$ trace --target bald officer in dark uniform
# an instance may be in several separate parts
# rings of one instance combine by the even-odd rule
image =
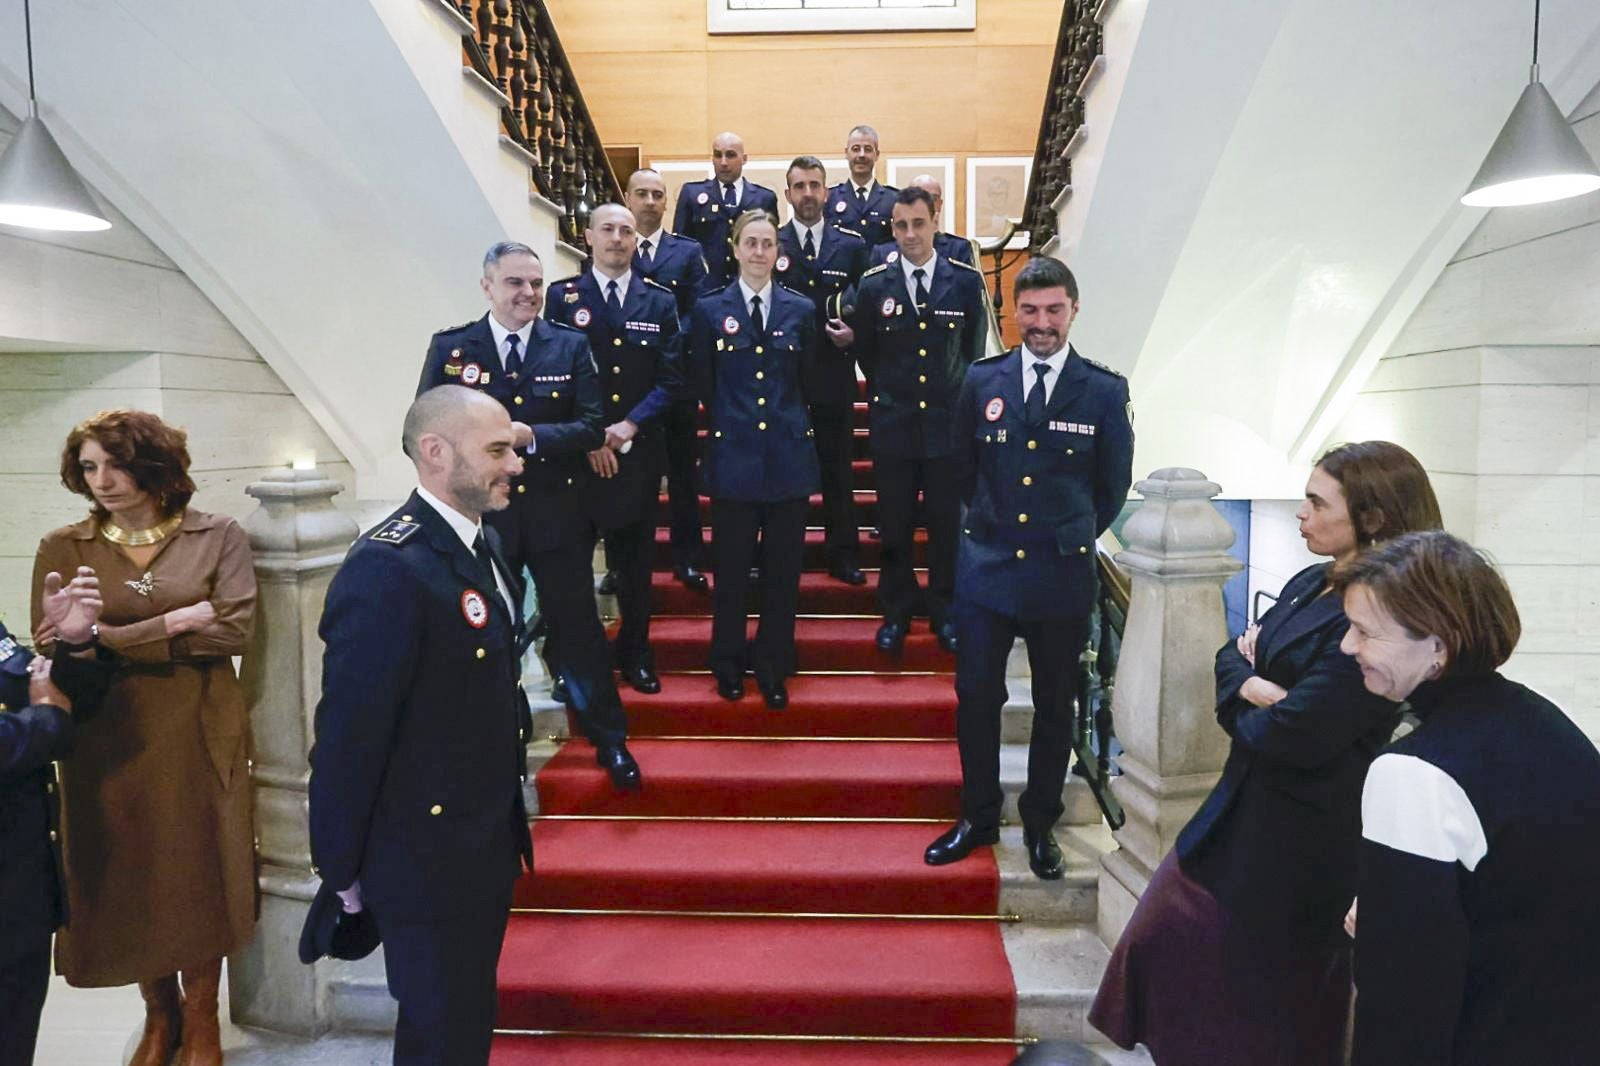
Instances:
[[[665,185],[659,173],[646,168],[635,171],[629,178],[623,201],[635,217],[638,244],[633,263],[634,273],[670,288],[676,299],[680,325],[686,325],[692,305],[705,288],[707,272],[702,249],[696,240],[667,231],[662,224],[667,204]],[[699,512],[696,467],[699,451],[697,432],[697,402],[687,389],[669,408],[663,420],[666,451],[672,561],[675,578],[690,589],[706,591],[704,534]]]
[[[543,266],[528,246],[504,241],[485,254],[482,286],[491,311],[482,319],[434,335],[418,385],[418,394],[447,383],[486,393],[505,406],[527,463],[514,480],[510,507],[491,513],[489,521],[501,535],[509,565],[519,577],[525,565],[532,573],[541,613],[549,625],[545,652],[586,737],[595,745],[597,761],[621,790],[640,787],[639,770],[625,745],[626,725],[603,627],[599,619],[592,580],[593,527],[584,502],[591,476],[588,454],[605,443],[602,394],[589,344],[583,333],[539,319],[544,298]]]
[[[1095,597],[1095,540],[1117,517],[1130,486],[1133,442],[1128,386],[1123,376],[1082,358],[1067,343],[1068,330],[1079,308],[1077,283],[1063,263],[1037,257],[1017,275],[1013,298],[1024,347],[977,362],[968,372],[955,412],[953,466],[966,507],[956,586],[958,737],[963,770],[962,819],[927,848],[925,858],[932,866],[957,861],[979,846],[996,842],[1003,798],[998,771],[1006,660],[1017,636],[1025,640],[1031,665],[1034,714],[1026,789],[1019,803],[1031,869],[1041,879],[1061,878],[1065,866],[1051,829],[1063,812],[1062,795],[1070,749],[1073,679]]]
[[[850,172],[849,179],[830,188],[824,214],[829,225],[844,228],[860,235],[870,248],[892,238],[891,217],[897,189],[876,182],[875,169],[879,156],[879,135],[872,126],[859,125],[852,128],[847,136],[846,157]]]
[[[712,148],[713,178],[684,184],[680,189],[673,226],[675,233],[695,239],[702,248],[708,272],[707,291],[726,285],[737,275],[730,237],[734,221],[749,211],[762,211],[777,217],[777,199],[774,191],[746,180],[742,174],[747,157],[742,137],[730,131],[715,137]]]
[[[519,683],[522,644],[521,582],[482,515],[506,509],[522,465],[506,410],[492,398],[458,385],[425,391],[404,418],[403,445],[416,467],[420,488],[389,518],[357,540],[330,585],[319,632],[325,646],[322,692],[316,711],[309,791],[311,850],[316,869],[350,912],[370,908],[383,940],[390,992],[400,1007],[393,1054],[396,1065],[467,1066],[487,1063],[497,1005],[495,975],[514,882],[533,856],[522,792],[530,714]]]
[[[849,350],[838,349],[824,340],[830,304],[858,281],[866,263],[867,245],[859,235],[847,229],[827,226],[823,208],[827,195],[825,166],[812,155],[795,158],[787,171],[785,195],[795,215],[779,232],[779,254],[773,274],[780,285],[811,298],[815,309],[817,357],[808,364],[804,391],[809,404],[820,467],[829,573],[846,584],[861,585],[867,580],[858,565],[859,525],[855,508],[851,468],[854,423],[853,406],[859,396],[854,359]]]
[[[875,639],[879,649],[893,655],[900,651],[920,599],[943,648],[954,652],[958,640],[949,608],[953,591],[959,502],[949,460],[959,443],[952,435],[953,406],[968,366],[985,352],[987,324],[981,275],[965,264],[941,259],[934,251],[931,199],[923,189],[910,188],[898,193],[892,215],[900,254],[896,263],[867,270],[856,289],[846,329],[830,326],[829,335],[836,345],[854,340],[854,351],[869,380],[869,426],[883,548],[879,590],[884,619]],[[928,535],[928,583],[925,597],[919,589],[913,566],[915,520],[919,492]]]
[[[660,481],[667,468],[662,419],[682,389],[677,303],[671,291],[637,274],[632,267],[637,243],[632,212],[619,204],[604,204],[593,209],[585,236],[594,260],[589,271],[551,285],[545,309],[547,319],[585,332],[596,357],[604,406],[605,442],[587,456],[592,473],[585,499],[590,517],[605,534],[608,563],[617,572],[616,591],[621,619],[613,650],[624,679],[638,692],[660,692],[650,645],[652,547]]]

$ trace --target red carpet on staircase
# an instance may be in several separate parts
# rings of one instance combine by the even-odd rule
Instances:
[[[646,781],[642,793],[616,794],[585,741],[568,740],[537,774],[538,809],[533,825],[536,873],[520,882],[499,970],[500,1010],[493,1065],[782,1066],[789,1064],[1002,1066],[1014,1057],[1016,993],[1001,937],[998,868],[987,850],[951,867],[923,864],[922,849],[957,813],[960,773],[954,738],[953,661],[919,620],[896,661],[876,652],[878,544],[863,529],[861,563],[870,573],[867,587],[850,587],[826,575],[822,530],[808,530],[797,634],[800,675],[791,680],[789,709],[769,711],[755,690],[735,704],[721,700],[706,669],[711,599],[672,580],[664,503],[657,543],[653,642],[664,689],[651,697],[623,688],[633,750]],[[864,435],[858,430],[855,475],[859,522],[870,528],[875,508]],[[820,528],[820,499],[813,498],[811,525]]]

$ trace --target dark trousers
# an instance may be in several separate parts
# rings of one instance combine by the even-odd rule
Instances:
[[[699,512],[696,464],[699,448],[697,433],[698,410],[697,403],[674,403],[663,417],[668,465],[667,479],[668,485],[670,531],[673,566],[679,569],[689,566],[700,568],[704,566],[704,538]]]
[[[796,672],[794,636],[808,499],[804,497],[763,504],[717,499],[712,501],[712,547],[715,572],[710,668],[716,676],[741,677],[747,668],[760,680],[779,681]],[[746,610],[750,567],[756,556],[759,536],[761,557],[760,618],[755,639],[746,654]]]
[[[1016,636],[1025,640],[1032,676],[1033,718],[1026,789],[1018,802],[1024,826],[1037,831],[1053,827],[1064,811],[1062,797],[1071,749],[1073,692],[1078,660],[1087,638],[1087,620],[1080,617],[1020,620],[962,600],[955,608],[958,641],[956,687],[958,697],[957,732],[963,775],[961,816],[982,830],[999,825],[1003,800],[999,774],[1002,710],[1007,697],[1006,662]]]
[[[0,1066],[30,1066],[33,1059],[42,1010],[48,989],[50,973],[50,933],[44,932],[38,939],[37,943],[14,953],[8,952],[5,961],[0,964]]]
[[[539,610],[546,623],[546,660],[553,672],[565,679],[581,730],[596,747],[615,747],[626,738],[626,720],[619,697],[610,652],[595,600],[592,563],[592,540],[585,539],[569,545],[530,554],[526,560],[537,591]]]
[[[382,938],[389,991],[399,1006],[393,1061],[396,1066],[480,1066],[488,1061],[497,1011],[496,973],[512,897],[512,882],[505,883],[503,897],[469,916],[434,923],[390,922],[375,912]]]
[[[617,595],[620,623],[614,646],[615,661],[624,669],[638,666],[653,667],[653,658],[649,644],[649,633],[652,614],[652,555],[655,525],[653,504],[647,512],[651,517],[605,533],[607,567],[617,573]]]
[[[949,458],[874,458],[874,479],[878,500],[878,523],[882,536],[882,560],[879,584],[880,601],[885,621],[907,623],[923,599],[932,627],[936,629],[948,619],[953,592],[960,500],[949,474]],[[925,599],[920,593],[914,570],[914,540],[919,489],[922,495],[922,513],[928,532],[928,584]]]
[[[851,465],[853,454],[853,409],[848,405],[817,404],[809,406],[820,468],[827,550],[832,560],[853,562],[859,543],[859,524],[854,501]]]

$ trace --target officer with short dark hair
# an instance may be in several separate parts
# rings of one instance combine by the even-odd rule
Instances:
[[[589,271],[551,285],[545,307],[546,319],[585,332],[596,358],[605,412],[605,443],[588,454],[592,477],[585,494],[589,516],[605,534],[608,563],[617,572],[616,591],[621,619],[613,650],[624,679],[638,692],[660,692],[649,641],[653,536],[660,480],[667,467],[662,419],[682,389],[677,303],[671,291],[632,270],[637,241],[632,212],[618,204],[603,204],[593,210],[585,236],[594,259]]]
[[[949,460],[959,444],[952,436],[953,407],[968,366],[983,354],[988,334],[982,277],[971,266],[939,257],[932,246],[934,231],[931,196],[919,187],[898,192],[892,214],[899,255],[898,261],[865,271],[852,299],[846,328],[828,330],[835,345],[851,343],[869,381],[869,426],[883,550],[879,589],[884,619],[875,639],[879,649],[891,655],[900,653],[914,612],[923,600],[933,630],[946,650],[955,651],[957,636],[949,610],[954,581],[959,502]],[[925,597],[921,596],[913,566],[915,519],[919,492],[928,533],[928,583]]]
[[[703,181],[686,183],[680,188],[673,228],[676,233],[690,237],[701,245],[708,273],[706,291],[728,284],[738,273],[729,236],[737,218],[751,211],[764,211],[776,217],[778,208],[775,192],[744,179],[742,172],[748,157],[741,136],[725,131],[714,139],[712,150],[714,177]]]
[[[668,231],[662,224],[667,204],[665,185],[659,172],[644,167],[630,175],[622,203],[634,214],[639,244],[632,263],[635,274],[668,287],[676,298],[680,324],[686,324],[694,302],[705,289],[708,268],[699,242]],[[709,587],[704,571],[704,534],[699,512],[696,467],[699,452],[696,401],[686,389],[670,406],[663,419],[666,454],[671,546],[674,577],[687,587],[701,592]]]
[[[584,502],[591,473],[587,455],[605,443],[603,399],[589,342],[579,331],[539,319],[544,299],[543,268],[532,248],[506,241],[488,249],[481,285],[491,309],[482,319],[434,334],[419,382],[418,395],[442,384],[460,385],[490,395],[507,409],[527,463],[514,480],[510,506],[487,519],[502,537],[509,565],[519,577],[525,565],[531,572],[547,627],[546,656],[585,735],[595,746],[598,760],[618,789],[639,788],[639,768],[625,745],[626,723],[596,602],[592,580],[593,527]]]
[[[891,217],[897,189],[877,182],[874,171],[879,158],[879,135],[873,127],[864,124],[853,127],[847,136],[846,157],[850,173],[848,180],[837,184],[830,189],[824,213],[829,225],[847,229],[858,234],[866,241],[869,248],[891,239]]]
[[[1030,867],[1042,879],[1061,878],[1065,866],[1051,829],[1063,812],[1062,795],[1071,743],[1073,673],[1085,643],[1096,590],[1095,540],[1119,514],[1131,483],[1133,436],[1127,379],[1080,356],[1066,342],[1079,307],[1077,283],[1060,261],[1036,257],[1016,276],[1013,300],[1024,346],[980,361],[969,369],[954,412],[952,467],[966,505],[956,583],[958,734],[963,773],[961,820],[926,849],[925,860],[934,866],[961,860],[979,846],[997,842],[1003,795],[998,774],[1002,711],[1007,695],[1006,662],[1015,639],[1022,636],[1030,658],[1034,709],[1027,784],[1019,803]]]
[[[773,275],[780,284],[810,298],[816,310],[817,358],[810,364],[804,388],[809,405],[820,466],[829,574],[846,584],[861,585],[867,581],[858,564],[859,527],[854,500],[851,467],[854,427],[853,406],[859,396],[853,354],[824,343],[831,302],[857,282],[866,265],[867,245],[859,235],[845,228],[827,226],[823,207],[827,194],[825,165],[813,155],[795,158],[787,171],[785,195],[793,211],[792,221],[779,230],[779,254]]]

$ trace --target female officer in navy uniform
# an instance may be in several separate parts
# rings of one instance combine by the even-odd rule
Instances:
[[[712,499],[714,610],[710,663],[720,695],[732,701],[742,697],[745,668],[754,674],[767,706],[778,710],[788,705],[784,679],[795,671],[794,632],[808,498],[820,488],[820,474],[802,381],[815,352],[814,306],[809,299],[772,282],[779,249],[776,219],[764,211],[740,215],[732,234],[739,279],[699,300],[691,313],[688,350],[689,377],[708,414],[709,435],[702,471],[704,490]],[[753,646],[745,648],[746,589],[759,535],[762,553],[760,622]]]
[[[52,761],[66,754],[73,736],[73,711],[83,715],[104,693],[111,671],[95,651],[85,660],[73,652],[87,652],[94,645],[100,608],[98,581],[92,569],[84,568],[64,589],[57,574],[46,579],[41,616],[54,635],[55,661],[34,656],[20,646],[0,623],[0,1066],[25,1066],[32,1062],[41,1013],[49,983],[51,934],[66,918],[57,829],[57,792]]]

